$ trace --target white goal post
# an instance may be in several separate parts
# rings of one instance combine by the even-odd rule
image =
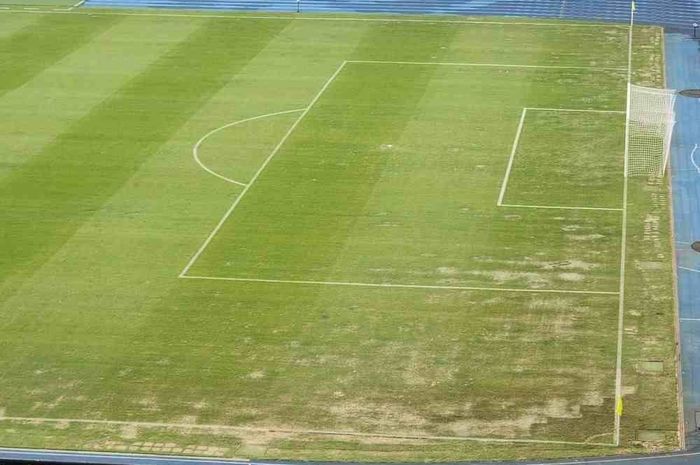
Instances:
[[[630,84],[629,95],[628,136],[628,144],[625,176],[663,176],[667,167],[670,153],[671,139],[675,121],[674,105],[676,98],[675,90],[651,88]]]

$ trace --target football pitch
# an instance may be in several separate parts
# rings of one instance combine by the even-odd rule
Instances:
[[[76,10],[71,12],[2,10],[0,14],[0,306],[0,446],[162,453],[250,458],[405,461],[574,456],[667,450],[678,446],[673,282],[668,181],[624,176],[629,28],[621,25],[490,19],[210,15]],[[632,35],[632,77],[635,84],[663,87],[663,34],[657,27],[636,27]]]

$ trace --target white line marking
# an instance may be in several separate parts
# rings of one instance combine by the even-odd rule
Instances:
[[[615,387],[614,424],[614,444],[620,446],[621,417],[618,413],[618,405],[621,405],[623,396],[622,389],[622,363],[624,312],[625,275],[626,271],[627,232],[628,214],[627,208],[628,198],[629,129],[630,123],[631,94],[633,54],[633,35],[635,7],[633,2],[630,7],[630,20],[628,36],[627,90],[625,133],[624,166],[622,228],[621,239],[620,270],[618,320]]]
[[[30,417],[7,417],[0,417],[0,421],[27,422],[66,423],[91,424],[126,425],[148,427],[195,429],[207,430],[208,429],[240,431],[249,431],[265,433],[303,434],[312,435],[322,435],[401,439],[428,440],[488,442],[503,443],[527,443],[550,444],[589,445],[608,447],[615,447],[609,443],[592,443],[568,441],[526,439],[513,439],[478,437],[446,436],[427,436],[406,434],[366,433],[347,431],[319,430],[301,430],[278,428],[267,428],[204,424],[186,424],[131,421],[52,418]]]
[[[180,278],[184,276],[206,248],[238,205],[261,174],[299,124],[342,70],[345,66],[347,62],[343,61],[334,72],[315,96],[309,105],[302,112],[262,164],[248,183],[237,197],[233,203],[197,251],[192,257],[180,274]]]
[[[80,0],[74,4],[70,7],[72,9],[77,8],[83,5],[86,1],[87,0]]]
[[[514,162],[515,156],[518,146],[527,112],[528,108],[523,108],[517,129],[510,156],[507,166],[497,203],[497,206],[502,206],[506,192],[509,179],[512,169]]]
[[[679,266],[678,269],[687,271],[691,272],[700,273],[700,270],[695,269],[681,266]]]
[[[520,208],[543,209],[553,209],[576,210],[608,211],[620,212],[624,209],[620,208],[594,207],[563,206],[553,206],[531,205],[505,204],[499,204],[500,207]]]
[[[476,67],[514,68],[554,69],[596,70],[607,71],[625,71],[625,68],[592,67],[584,66],[571,66],[549,65],[508,64],[496,63],[461,62],[421,62],[399,61],[360,60],[348,60],[347,63],[374,64],[414,65],[431,65]]]
[[[566,112],[582,112],[605,113],[614,113],[625,114],[625,110],[612,110],[590,109],[581,109],[559,108],[555,108],[533,107],[525,107],[529,110],[543,111]]]
[[[619,295],[614,291],[597,291],[575,290],[539,289],[507,288],[461,286],[433,285],[405,284],[381,283],[373,283],[330,281],[298,280],[271,279],[251,278],[221,277],[180,275],[179,278],[191,279],[244,282],[283,284],[318,285],[335,286],[364,287],[389,288],[420,289],[457,290],[490,291],[530,293],[582,294],[585,295]]]
[[[192,151],[194,160],[199,164],[199,166],[209,173],[227,182],[245,187],[247,184],[226,177],[214,171],[206,166],[199,158],[199,148],[204,141],[211,136],[225,129],[244,123],[269,117],[303,111],[305,109],[297,109],[278,112],[265,114],[229,123],[226,124],[209,132],[200,138],[193,147]]]
[[[698,172],[699,174],[700,172],[700,165],[699,167],[695,159],[695,152],[696,152],[698,148],[698,144],[695,144],[690,156],[691,160],[692,163]]]
[[[193,18],[217,18],[241,20],[248,19],[315,21],[338,21],[361,22],[408,23],[424,23],[433,25],[443,23],[449,24],[482,25],[527,26],[533,27],[584,28],[617,29],[627,26],[612,24],[586,23],[576,23],[564,21],[560,23],[509,21],[458,20],[383,18],[335,17],[316,16],[312,13],[304,16],[286,16],[282,14],[278,16],[268,15],[213,14],[160,13],[129,11],[111,11],[107,12],[90,9],[89,13],[85,11],[69,11],[73,14],[126,16],[174,17]],[[50,10],[43,10],[39,13],[50,13]],[[22,12],[12,9],[8,12]]]

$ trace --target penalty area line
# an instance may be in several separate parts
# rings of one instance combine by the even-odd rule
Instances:
[[[598,291],[555,289],[537,289],[509,288],[465,286],[430,285],[408,284],[380,283],[346,282],[340,281],[289,280],[279,279],[247,278],[225,277],[197,276],[182,274],[178,278],[188,279],[241,282],[280,284],[315,285],[357,287],[391,288],[414,289],[455,290],[484,291],[493,291],[523,293],[579,294],[588,295],[606,295],[617,296],[619,292],[609,291]]]
[[[528,108],[523,108],[517,129],[515,137],[506,170],[499,195],[497,202],[497,206],[502,206],[506,193],[509,180],[514,163],[515,156],[517,151],[527,113]]]
[[[486,63],[474,62],[422,62],[400,61],[364,60],[348,60],[347,63],[372,64],[416,65],[429,65],[452,66],[458,67],[462,66],[467,67],[482,67],[505,68],[532,68],[536,69],[583,70],[616,71],[622,72],[627,68],[609,67],[572,66],[560,65],[539,65],[517,64]]]
[[[496,438],[461,436],[441,436],[381,433],[364,433],[351,431],[333,430],[313,430],[253,427],[209,424],[193,424],[108,420],[75,419],[61,418],[27,417],[15,417],[5,416],[0,417],[0,421],[17,422],[68,423],[83,424],[96,424],[120,426],[129,426],[159,428],[171,428],[209,430],[247,431],[251,432],[316,435],[401,439],[418,440],[463,441],[503,443],[524,443],[547,444],[577,445],[611,447],[616,447],[612,444],[576,441],[566,441],[538,439]]]

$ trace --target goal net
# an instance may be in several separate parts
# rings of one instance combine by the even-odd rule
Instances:
[[[643,87],[630,84],[628,125],[628,143],[626,171],[626,176],[664,176],[670,152],[671,138],[675,121],[674,105],[677,93],[673,90]]]

